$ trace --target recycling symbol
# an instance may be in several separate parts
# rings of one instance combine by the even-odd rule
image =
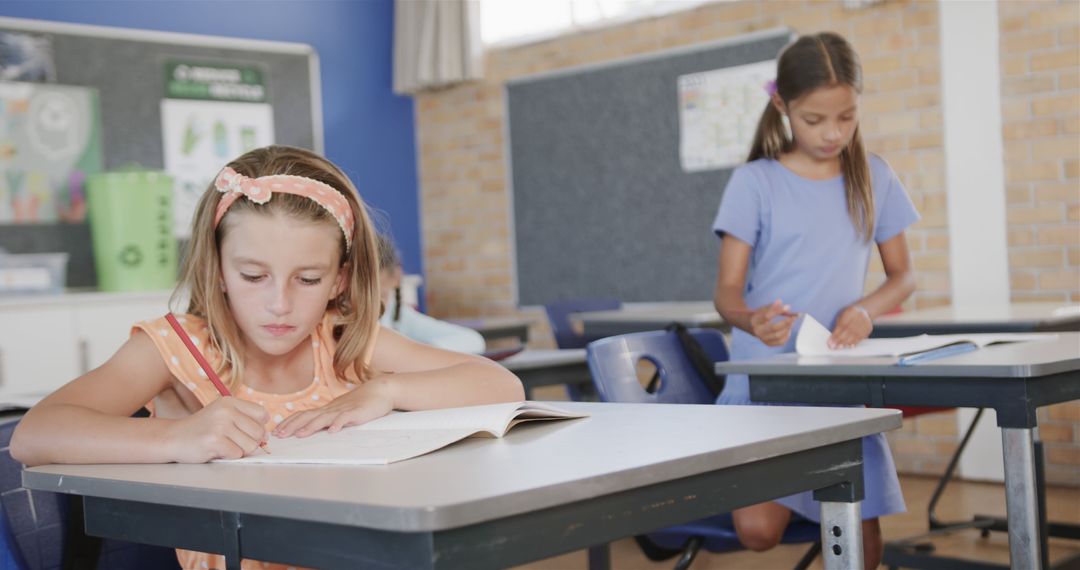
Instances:
[[[128,267],[137,267],[142,264],[143,255],[140,249],[134,245],[128,245],[122,249],[119,255],[119,260],[122,265]]]

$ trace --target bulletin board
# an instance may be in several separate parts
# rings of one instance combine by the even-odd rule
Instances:
[[[209,146],[201,165],[221,155],[220,165],[244,148],[272,142],[323,151],[320,81],[317,55],[310,45],[0,18],[0,145],[0,246],[12,253],[68,252],[67,287],[92,287],[96,284],[88,225],[81,211],[81,180],[97,171],[133,168],[164,170],[169,152],[165,128],[174,128],[185,136],[176,145],[194,157],[200,143]],[[66,156],[52,156],[41,150],[64,145],[40,126],[72,124],[82,124],[78,142],[67,141]],[[197,81],[176,81],[204,76],[223,84],[231,82],[230,73],[236,80],[212,93],[199,93]],[[43,93],[53,93],[52,106],[34,103]],[[182,122],[190,116],[210,121],[204,125]],[[31,206],[39,207],[32,219],[21,213]],[[27,123],[34,125],[36,140],[25,133]],[[47,209],[39,206],[46,197],[54,202]],[[57,103],[57,96],[70,95],[66,104]],[[36,94],[23,97],[27,88]]]
[[[716,279],[718,240],[710,229],[733,166],[745,160],[750,144],[732,146],[733,132],[754,128],[766,102],[762,72],[772,76],[768,65],[793,38],[792,30],[778,29],[607,63],[523,78],[509,82],[506,89],[517,293],[519,305],[534,305],[572,298],[617,298],[627,302],[710,300]],[[731,93],[745,109],[711,114],[714,124],[704,125],[699,104],[717,105],[716,94]],[[724,90],[731,80],[740,80],[750,87]]]

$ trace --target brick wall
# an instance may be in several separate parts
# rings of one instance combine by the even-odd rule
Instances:
[[[1014,301],[1080,302],[1080,120],[1080,4],[1074,0],[1026,2],[1013,0],[999,2],[1002,116],[1007,202],[1008,241],[1011,294]],[[1045,444],[1048,481],[1080,485],[1080,402],[1072,402],[1039,411],[1040,434]]]
[[[1080,46],[1077,41],[1080,30],[1080,2],[1064,0],[1059,2],[1032,2],[1006,1],[999,4],[1004,154],[1007,185],[1007,214],[1012,296],[1014,300],[1049,301],[1080,301],[1080,179],[1078,173],[1080,158]]]
[[[895,1],[849,11],[840,2],[775,1],[717,3],[682,12],[564,36],[540,42],[488,51],[483,80],[415,97],[427,303],[434,315],[457,317],[522,313],[514,303],[503,91],[507,79],[727,38],[753,31],[785,26],[801,33],[835,30],[851,40],[863,61],[865,79],[861,128],[868,148],[885,158],[898,173],[923,218],[907,235],[918,277],[918,290],[904,306],[910,309],[946,304],[950,301],[948,236],[944,168],[937,2]],[[1077,188],[1077,2],[1068,0],[1058,3],[1001,1],[1003,106],[1013,298],[1080,299]],[[957,437],[953,413],[922,416],[891,436],[899,469],[908,472],[938,473],[944,467],[942,456],[955,448]],[[1080,485],[1080,406],[1071,404],[1044,411],[1054,442],[1048,441],[1049,480]],[[531,334],[539,345],[551,345],[541,311],[523,310],[539,322]],[[868,287],[874,287],[883,278],[879,260],[873,262]],[[701,299],[711,298],[711,291],[702,291]]]

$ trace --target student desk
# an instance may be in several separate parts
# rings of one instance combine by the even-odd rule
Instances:
[[[688,327],[720,328],[725,324],[710,300],[698,302],[668,302],[627,305],[617,310],[580,312],[571,316],[571,320],[580,322],[585,336],[591,338],[600,338],[629,333],[662,329],[673,322],[678,322]]]
[[[1037,425],[1036,408],[1080,398],[1080,333],[1059,333],[1058,338],[1052,341],[995,345],[977,351],[907,367],[896,366],[893,358],[800,357],[792,353],[761,360],[717,363],[717,373],[749,373],[751,399],[760,402],[825,404],[862,404],[870,406],[935,406],[991,408],[996,411],[1004,450],[1006,498],[1011,563],[1014,568],[1033,569],[1042,567],[1045,534],[1041,532],[1037,498],[1033,430]]]
[[[534,388],[542,386],[576,384],[592,384],[592,379],[587,363],[585,349],[528,349],[499,362],[515,374],[522,382],[527,399],[531,399]]]
[[[238,568],[240,557],[322,568],[491,568],[515,565],[594,545],[589,557],[592,568],[606,566],[608,541],[678,523],[689,521],[806,490],[816,490],[822,505],[824,551],[826,568],[861,568],[862,436],[900,427],[900,415],[894,410],[623,404],[559,402],[559,406],[591,413],[589,418],[518,426],[502,439],[474,438],[418,458],[386,466],[130,465],[48,465],[25,470],[22,483],[28,488],[84,496],[88,534],[227,554],[230,568]]]
[[[897,337],[927,334],[1008,333],[1029,332],[1080,331],[1080,305],[1064,305],[1056,303],[1012,303],[1002,305],[970,307],[939,307],[881,316],[874,323],[873,337]],[[884,560],[901,559],[908,565],[927,568],[935,567],[940,559],[932,553],[916,548],[917,541],[929,535],[890,542],[885,545]],[[967,528],[981,528],[1002,532],[1008,532],[1007,522],[999,517],[977,515],[969,522],[941,523],[933,516],[933,507],[937,500],[932,499],[927,515],[931,533]],[[1048,535],[1080,539],[1080,526],[1050,523]],[[981,409],[972,417],[954,457],[954,461],[959,458],[982,416]],[[1035,432],[1035,452],[1040,506],[1044,505],[1043,500],[1044,482],[1039,472],[1043,459],[1041,445]],[[933,497],[939,496],[945,483],[951,476],[952,463]]]
[[[480,333],[486,341],[507,338],[516,338],[523,344],[528,343],[528,329],[533,321],[529,319],[510,317],[490,317],[477,319],[450,319],[449,322],[470,328]]]
[[[875,320],[872,337],[899,337],[923,334],[1003,333],[1026,332],[1080,331],[1080,305],[1065,305],[1053,303],[1014,303],[989,307],[940,307],[882,316]]]

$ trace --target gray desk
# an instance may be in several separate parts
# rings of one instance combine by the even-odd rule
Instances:
[[[924,334],[954,334],[996,332],[1000,333],[1027,332],[1080,331],[1080,306],[1051,303],[1013,303],[1007,305],[988,307],[940,307],[881,316],[874,321],[873,337],[898,337]]]
[[[448,322],[474,329],[487,341],[505,338],[516,338],[523,344],[528,343],[528,328],[533,323],[531,319],[511,317],[490,317],[477,319],[452,319]]]
[[[543,386],[572,384],[577,385],[592,385],[592,379],[587,363],[585,349],[528,349],[499,362],[504,366],[516,374],[521,380],[524,387],[527,399],[531,399],[534,388]]]
[[[322,568],[491,568],[515,565],[812,489],[821,501],[826,568],[861,568],[862,436],[900,427],[900,414],[891,410],[568,403],[559,405],[592,413],[589,419],[520,425],[501,440],[474,438],[422,457],[388,466],[123,465],[43,466],[25,470],[22,481],[27,488],[84,496],[88,534],[227,554],[232,569],[241,557]],[[595,549],[592,562],[604,563],[605,546]]]
[[[786,354],[763,360],[717,363],[717,372],[749,374],[751,399],[762,402],[837,404],[863,404],[871,406],[937,406],[991,408],[996,411],[1004,450],[1010,555],[1013,568],[1031,569],[1043,567],[1043,538],[1040,533],[1032,430],[1037,426],[1036,408],[1080,398],[1080,333],[1060,333],[1056,341],[999,345],[914,366],[898,367],[892,358],[869,358],[799,357],[794,354]]]
[[[629,333],[662,329],[673,322],[678,322],[688,327],[699,327],[720,328],[725,324],[710,300],[699,302],[670,302],[627,305],[617,310],[581,312],[571,316],[571,320],[581,323],[585,336],[589,338],[599,338]]]

